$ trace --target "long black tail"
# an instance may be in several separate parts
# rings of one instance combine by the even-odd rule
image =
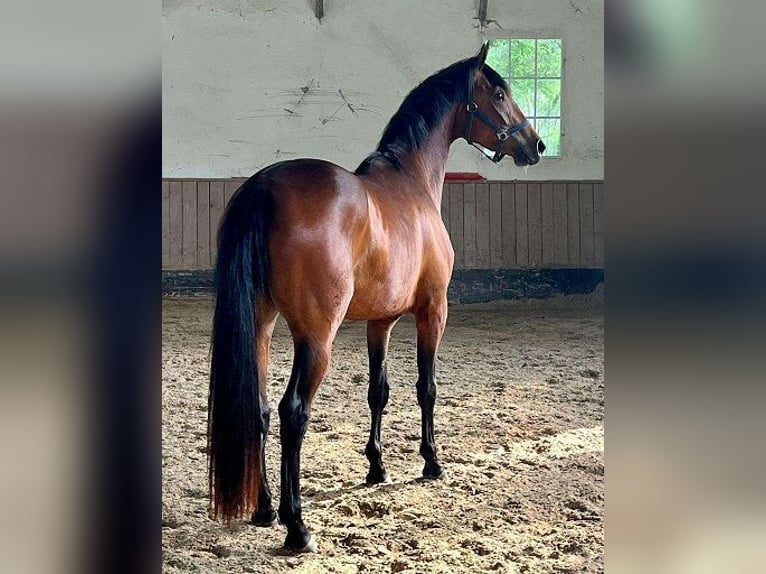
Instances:
[[[270,272],[268,241],[268,224],[271,218],[270,195],[254,177],[243,185],[231,200],[219,229],[217,262],[215,276],[217,294],[213,327],[208,419],[209,479],[212,518],[228,521],[241,517],[257,508],[263,433],[257,364],[255,353],[255,333],[256,329],[255,300],[258,293],[267,292]]]

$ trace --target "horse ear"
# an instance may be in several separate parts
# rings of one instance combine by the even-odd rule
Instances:
[[[483,44],[476,57],[476,66],[479,70],[484,64],[488,53],[489,47],[489,40]]]

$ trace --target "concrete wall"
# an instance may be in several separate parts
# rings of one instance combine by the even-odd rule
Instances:
[[[429,75],[450,63],[474,54],[484,40],[496,37],[562,37],[564,49],[562,158],[550,158],[526,172],[508,160],[497,166],[480,157],[480,153],[459,140],[453,145],[448,171],[475,171],[492,180],[595,180],[603,178],[603,0],[489,0],[488,18],[495,21],[481,31],[476,19],[478,0],[325,0],[325,16],[320,23],[313,14],[313,0],[164,0],[163,5],[163,177],[244,177],[275,161],[299,157],[322,157],[352,170],[374,148],[388,120],[409,90]]]

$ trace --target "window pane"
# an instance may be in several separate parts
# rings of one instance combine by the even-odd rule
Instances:
[[[491,40],[489,52],[487,56],[486,63],[503,77],[506,78],[510,76],[510,63],[509,48],[510,40],[506,39]]]
[[[560,156],[560,140],[561,136],[560,129],[560,119],[538,119],[535,123],[535,128],[541,138],[546,145],[546,149],[543,156],[546,157]]]
[[[534,80],[512,80],[511,85],[511,91],[513,99],[526,117],[531,117],[535,116],[535,100],[534,96],[535,82]]]
[[[538,77],[561,77],[561,64],[562,60],[561,51],[561,39],[542,39],[538,41],[537,63],[538,69]]]
[[[515,39],[511,41],[510,51],[511,53],[511,77],[534,77],[536,72],[535,67],[535,40],[521,40]]]
[[[560,95],[561,87],[560,80],[537,80],[537,98],[536,115],[541,116],[560,116]]]

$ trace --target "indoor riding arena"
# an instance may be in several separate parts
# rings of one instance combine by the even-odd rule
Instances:
[[[164,573],[399,572],[603,573],[604,389],[603,317],[604,275],[603,1],[463,0],[373,2],[366,0],[163,0],[163,149],[162,210],[163,352],[162,552]],[[241,397],[253,399],[260,439],[275,519],[256,527],[249,514],[266,506],[231,503],[243,515],[227,521],[212,518],[225,467],[211,463],[218,486],[210,487],[209,457],[255,455],[226,450],[213,429],[240,424],[230,413],[251,411]],[[314,350],[303,363],[300,329],[308,342],[318,340],[304,315],[329,326],[329,367],[310,371]],[[382,372],[370,368],[369,323],[384,318],[393,326]],[[268,377],[261,358],[261,338],[238,338],[241,324],[259,335],[269,304],[279,312],[270,342]],[[214,396],[210,373],[222,360],[248,366],[256,385],[243,390],[221,379],[223,371],[239,378],[243,368],[218,371]],[[308,417],[298,463],[282,455],[281,441],[291,440],[297,412]],[[238,258],[226,251],[237,225],[253,220],[252,249]],[[296,267],[298,244],[307,246],[307,272],[282,293]],[[386,373],[387,401],[375,402],[371,378],[381,385]],[[304,371],[318,374],[309,398],[301,394]],[[390,480],[369,480],[381,457]],[[334,274],[337,259],[353,251],[347,272]],[[359,226],[349,205],[366,194]],[[252,357],[219,357],[237,347],[253,350]],[[382,408],[378,437],[371,430],[371,412]],[[271,410],[270,426],[262,427],[265,390]],[[277,162],[285,162],[243,187],[249,177]],[[232,292],[252,305],[227,307]],[[268,182],[270,211],[257,201]],[[348,279],[347,299],[331,291]],[[254,463],[243,472],[256,477],[264,465]],[[303,218],[290,209],[303,201]],[[428,313],[442,299],[444,312]],[[333,316],[320,302],[331,298]],[[231,289],[235,275],[245,288]]]

